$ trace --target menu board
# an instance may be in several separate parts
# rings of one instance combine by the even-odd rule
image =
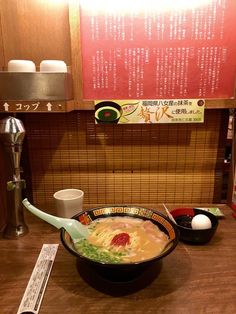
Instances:
[[[155,0],[125,0],[114,1],[102,0],[85,0],[80,2],[80,12],[83,84],[83,98],[87,100],[102,99],[163,99],[218,98],[233,98],[236,69],[236,38],[235,34],[236,24],[236,0]]]

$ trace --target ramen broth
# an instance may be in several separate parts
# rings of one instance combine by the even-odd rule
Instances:
[[[108,218],[103,218],[95,220],[88,226],[90,233],[87,239],[82,239],[75,244],[77,251],[81,254],[89,258],[100,262],[111,263],[126,263],[137,262],[153,258],[161,253],[164,249],[169,241],[168,236],[149,220],[145,220],[128,217],[110,217]]]

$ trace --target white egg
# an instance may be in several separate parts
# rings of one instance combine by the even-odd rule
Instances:
[[[205,215],[203,214],[199,214],[195,216],[194,216],[191,222],[192,229],[210,229],[212,226],[211,220]]]

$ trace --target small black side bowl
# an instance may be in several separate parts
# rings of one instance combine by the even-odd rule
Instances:
[[[176,220],[178,228],[180,232],[180,240],[187,243],[196,244],[204,244],[210,241],[213,236],[215,233],[218,226],[218,220],[216,216],[206,211],[194,208],[177,208],[172,210],[171,209],[171,213],[175,220]],[[191,221],[194,216],[198,215],[199,214],[203,214],[205,215],[211,220],[212,226],[210,229],[207,229],[195,230],[191,228]]]
[[[107,207],[98,207],[84,211],[74,216],[73,218],[78,220],[84,224],[88,224],[94,220],[113,216],[128,216],[145,220],[149,220],[160,228],[165,233],[168,235],[171,241],[161,254],[150,259],[138,262],[115,264],[99,262],[88,258],[79,253],[75,248],[73,243],[68,233],[63,229],[61,229],[61,241],[65,248],[72,254],[77,257],[79,262],[85,263],[87,265],[91,266],[97,270],[102,274],[106,275],[109,279],[118,278],[122,280],[137,276],[143,270],[148,266],[162,259],[173,251],[178,244],[179,236],[179,232],[177,226],[165,216],[158,212],[148,209],[131,205],[122,205],[120,206],[114,205]]]

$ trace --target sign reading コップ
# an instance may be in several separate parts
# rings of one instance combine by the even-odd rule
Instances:
[[[95,101],[95,119],[96,123],[113,124],[146,123],[146,124],[153,123],[200,123],[204,122],[204,113],[205,101],[202,99],[173,99],[169,100],[99,100]]]

